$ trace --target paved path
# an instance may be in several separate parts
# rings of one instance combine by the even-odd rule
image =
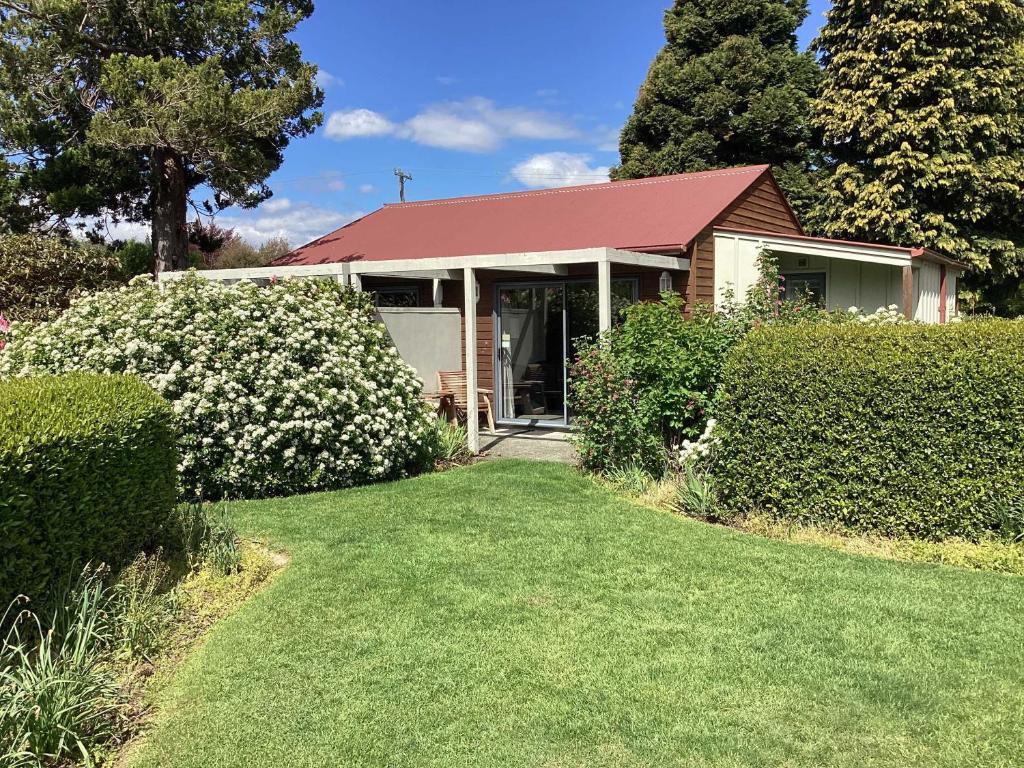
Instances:
[[[536,429],[512,429],[498,429],[496,434],[481,432],[481,453],[487,458],[518,458],[570,463],[575,462],[575,453],[564,432]]]

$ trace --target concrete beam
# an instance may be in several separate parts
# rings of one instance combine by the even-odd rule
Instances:
[[[598,261],[599,327],[599,331],[603,333],[610,330],[612,325],[611,282],[611,262],[607,259]]]

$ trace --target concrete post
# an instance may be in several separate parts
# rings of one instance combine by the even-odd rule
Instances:
[[[464,288],[465,359],[467,388],[467,443],[470,451],[474,456],[480,451],[478,398],[477,339],[476,292],[475,270],[471,267],[464,267]]]
[[[603,333],[611,329],[612,323],[611,284],[611,264],[606,255],[598,262],[599,317],[599,330]]]
[[[443,305],[443,289],[442,280],[438,279],[432,279],[432,288],[433,306],[440,309]]]

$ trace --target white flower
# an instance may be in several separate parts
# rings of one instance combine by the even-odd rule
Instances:
[[[356,296],[342,297],[336,285],[288,279],[265,289],[248,282],[229,286],[189,277],[157,289],[148,278],[134,279],[128,288],[83,297],[53,321],[25,328],[16,323],[0,356],[0,377],[84,370],[136,373],[171,401],[178,420],[182,488],[188,494],[251,496],[298,489],[351,486],[405,467],[429,426],[429,416],[421,405],[418,378],[391,347],[389,338]],[[300,457],[315,457],[316,476],[299,476]]]

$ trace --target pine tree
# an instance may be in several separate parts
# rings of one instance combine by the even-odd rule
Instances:
[[[620,139],[621,164],[612,171],[613,178],[636,178],[749,164],[771,163],[796,208],[807,208],[813,195],[809,173],[813,164],[809,106],[820,72],[812,54],[797,52],[795,31],[807,14],[807,0],[677,0],[664,17],[667,43],[653,62]]]
[[[0,150],[12,165],[0,190],[0,204],[21,206],[24,221],[106,214],[151,222],[156,269],[180,269],[188,264],[187,204],[191,201],[213,211],[232,205],[252,207],[272,194],[264,180],[280,166],[289,139],[309,134],[321,121],[322,92],[315,83],[316,67],[302,60],[298,45],[287,37],[313,10],[312,0],[131,0],[0,0]],[[198,188],[204,198],[191,199]]]
[[[1024,116],[1024,6],[1016,0],[835,0],[816,45],[825,70],[813,117],[834,167],[817,213],[823,230],[830,235],[930,247],[975,266],[981,279],[990,284],[1020,275],[1024,266]]]

